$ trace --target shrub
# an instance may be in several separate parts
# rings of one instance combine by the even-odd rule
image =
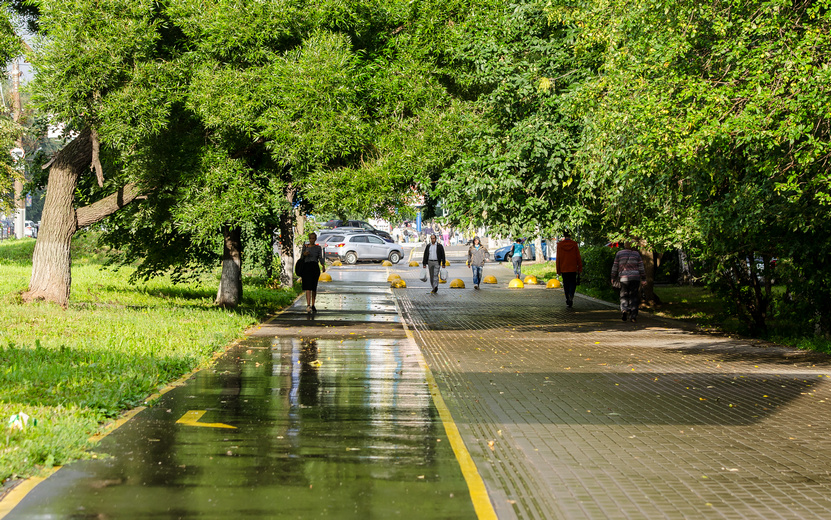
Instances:
[[[581,248],[581,255],[583,260],[584,268],[581,278],[581,285],[587,287],[601,289],[609,287],[609,283],[611,271],[617,249],[604,246],[585,246]]]

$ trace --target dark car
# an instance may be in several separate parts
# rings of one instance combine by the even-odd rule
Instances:
[[[334,228],[347,227],[360,228],[367,232],[372,233],[380,237],[389,242],[393,242],[392,236],[388,232],[376,229],[376,228],[367,222],[359,220],[340,220],[336,219],[334,220],[330,220],[323,224],[322,228]]]

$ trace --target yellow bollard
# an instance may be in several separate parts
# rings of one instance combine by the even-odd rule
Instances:
[[[528,284],[533,285],[537,284],[537,278],[533,275],[527,275],[524,280],[524,284]]]
[[[405,288],[407,287],[406,282],[402,279],[399,278],[392,281],[390,287],[394,289],[401,288]]]
[[[547,288],[559,288],[561,287],[561,283],[556,279],[552,279],[547,282],[546,287]]]
[[[409,262],[409,267],[418,267],[421,265],[416,261],[413,261]]]
[[[334,266],[342,266],[342,262],[339,260],[334,260],[331,265]]]
[[[389,260],[385,260],[382,262],[382,266],[391,266],[393,265]]]
[[[463,289],[466,287],[465,286],[464,282],[460,279],[455,279],[450,282],[449,288],[456,288]]]
[[[488,275],[483,278],[482,283],[492,284],[496,284],[498,282],[497,281],[496,277],[492,275]]]
[[[392,282],[398,279],[401,279],[400,275],[393,273],[389,275],[387,279],[388,282]]]
[[[320,274],[319,278],[319,282],[331,282],[332,278],[330,274],[324,272]]]
[[[517,288],[519,289],[524,288],[524,284],[520,279],[516,278],[515,278],[510,281],[508,288]]]

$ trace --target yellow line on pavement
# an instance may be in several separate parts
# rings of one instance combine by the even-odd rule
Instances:
[[[18,505],[33,488],[46,479],[46,477],[32,477],[25,480],[12,489],[0,502],[0,519],[4,518],[7,515]],[[57,471],[56,467],[52,472]]]
[[[441,395],[437,383],[418,346],[412,333],[402,318],[402,324],[408,339],[412,342],[419,354],[418,361],[424,372],[433,401],[441,419],[450,443],[468,487],[475,512],[479,520],[497,520],[497,516],[491,502],[483,480],[470,454],[466,448],[464,442],[453,418]]]
[[[181,424],[189,426],[219,428],[236,429],[236,427],[221,423],[202,423],[198,422],[201,417],[207,413],[205,410],[190,410],[183,415],[180,419],[176,421],[177,424]]]

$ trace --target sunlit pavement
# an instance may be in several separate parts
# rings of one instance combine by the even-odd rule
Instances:
[[[72,463],[36,487],[6,518],[12,519],[233,518],[303,519],[457,519],[476,518],[468,489],[432,400],[418,349],[406,336],[386,280],[386,269],[376,266],[331,270],[335,282],[321,285],[317,316],[308,317],[302,297],[291,309],[258,328],[208,370],[201,371],[185,385],[163,395],[159,401],[104,439],[97,449],[99,459]]]
[[[642,313],[637,324],[621,322],[618,310],[578,295],[573,309],[566,309],[562,290],[540,288],[506,289],[512,271],[493,264],[486,265],[485,274],[495,274],[500,284],[473,291],[470,270],[454,261],[447,278],[462,278],[468,289],[450,289],[443,283],[437,295],[428,294],[428,285],[418,280],[422,268],[392,267],[408,283],[408,289],[394,291],[468,448],[483,477],[499,518],[598,519],[831,518],[831,365],[827,356],[777,347],[767,343],[692,333],[667,320],[651,319]]]

